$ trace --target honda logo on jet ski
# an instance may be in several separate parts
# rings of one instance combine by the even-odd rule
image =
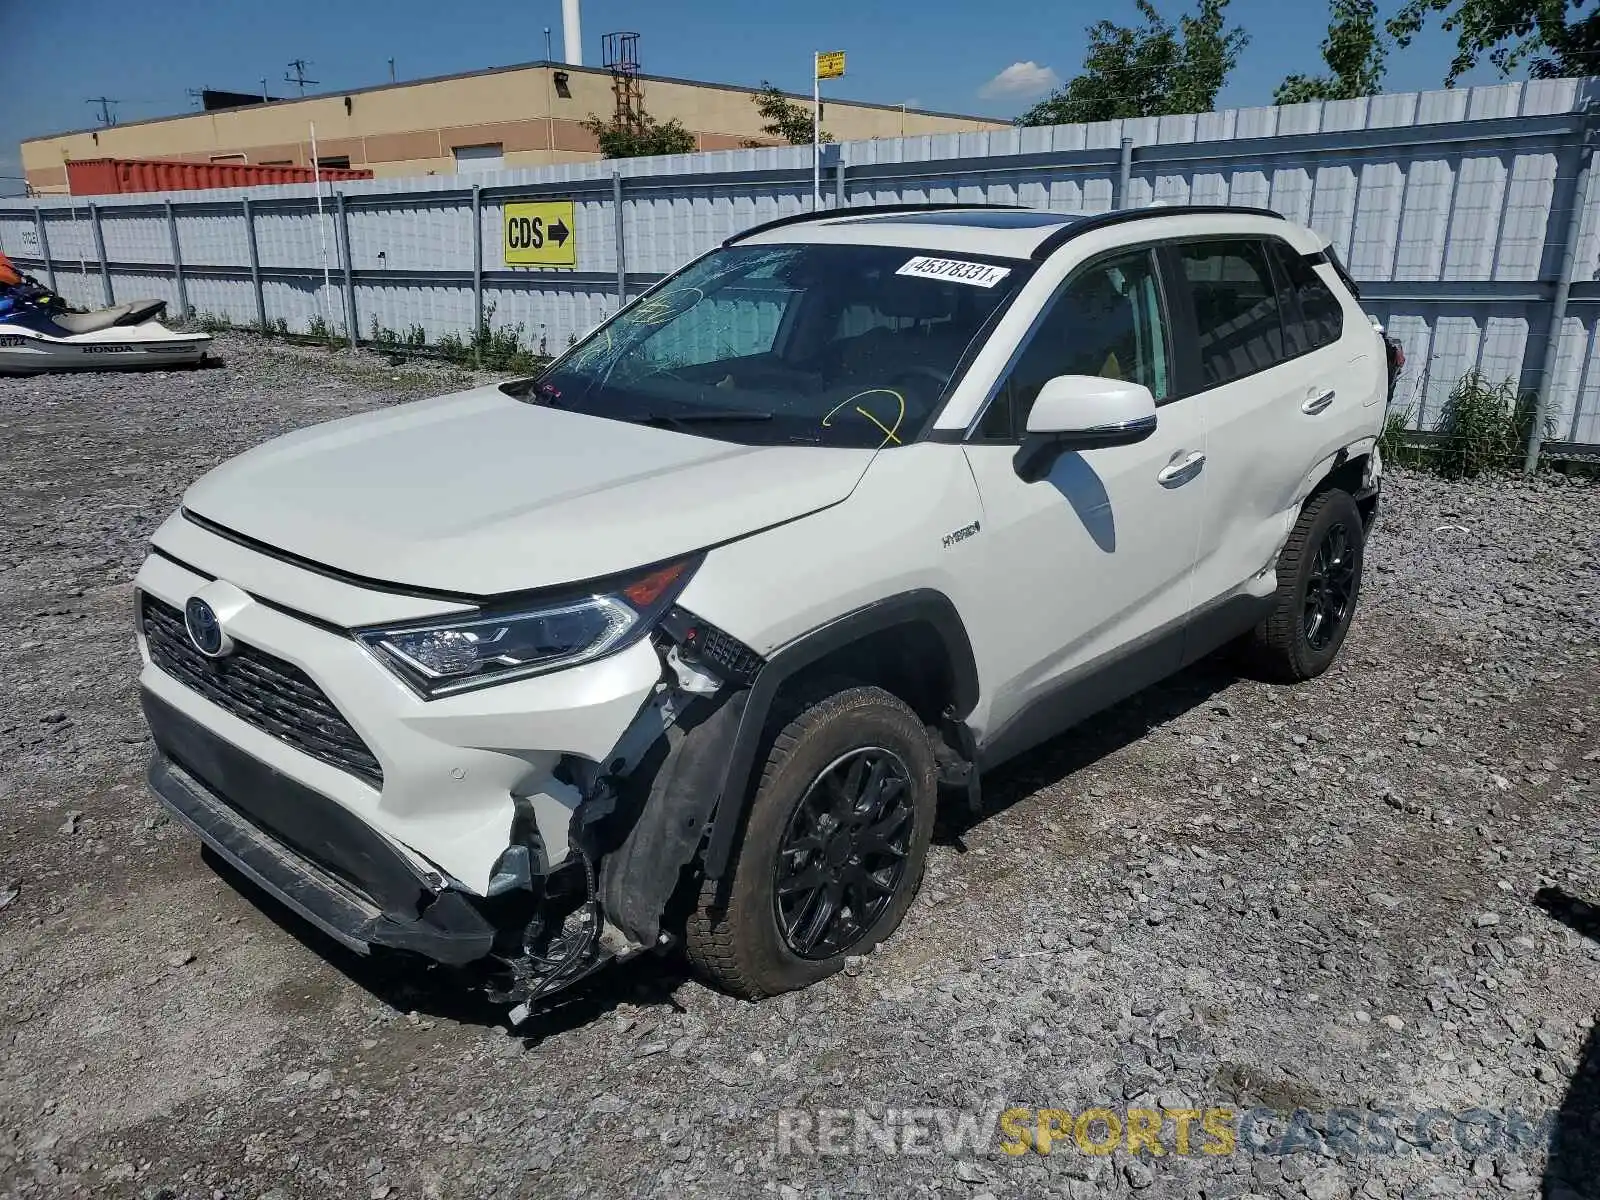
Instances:
[[[85,345],[81,347],[85,353],[92,354],[123,353],[133,353],[134,347],[127,345]]]
[[[200,652],[208,657],[219,658],[231,652],[233,647],[231,639],[226,636],[216,613],[208,602],[198,597],[189,598],[185,608],[185,626],[191,641]]]

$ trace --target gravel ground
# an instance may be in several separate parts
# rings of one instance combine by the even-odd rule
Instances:
[[[811,991],[751,1006],[706,990],[667,960],[631,963],[512,1037],[496,1010],[433,980],[378,972],[240,891],[159,815],[140,782],[149,747],[136,709],[129,584],[148,534],[202,469],[268,436],[317,420],[466,386],[461,373],[223,339],[227,367],[203,372],[0,381],[0,656],[0,1191],[16,1196],[415,1197],[547,1195],[1309,1197],[1600,1195],[1591,1150],[1600,1092],[1600,915],[1563,895],[1600,901],[1600,615],[1600,489],[1585,484],[1391,477],[1358,622],[1335,670],[1305,687],[1265,687],[1211,661],[1053,743],[991,779],[985,818],[944,828],[906,926],[881,952]],[[1087,1153],[1111,1140],[1102,1117],[1031,1153],[1007,1129],[1057,1126],[1090,1109],[1166,1111],[1156,1146]]]

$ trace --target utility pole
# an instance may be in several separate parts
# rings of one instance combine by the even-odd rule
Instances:
[[[391,57],[387,60],[391,84],[396,83],[396,76],[395,59]]]
[[[316,85],[319,81],[307,78],[305,74],[305,68],[312,64],[307,60],[297,59],[289,61],[288,66],[294,70],[294,74],[285,73],[284,78],[285,82],[297,84],[302,97],[305,93],[306,84]]]
[[[98,104],[100,108],[99,123],[105,127],[113,126],[116,122],[114,114],[110,107],[121,102],[116,99],[103,96],[94,98],[87,98],[85,103]]]
[[[820,86],[821,76],[820,51],[814,54],[813,86],[813,191],[812,206],[813,210],[820,210],[822,206],[820,186],[820,161],[821,157],[820,142],[821,112]]]

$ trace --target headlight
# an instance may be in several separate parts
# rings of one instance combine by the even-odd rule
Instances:
[[[357,630],[356,636],[381,662],[426,699],[578,665],[612,653],[644,635],[687,584],[694,562],[686,560],[664,566],[608,589],[486,615],[473,615],[421,624]]]

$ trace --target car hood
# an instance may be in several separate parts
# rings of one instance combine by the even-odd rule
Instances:
[[[523,403],[490,387],[331,422],[277,438],[224,464],[190,487],[183,504],[191,514],[314,564],[381,582],[482,597],[597,578],[701,549],[809,514],[847,498],[873,457],[871,450],[809,446],[749,446]]]

